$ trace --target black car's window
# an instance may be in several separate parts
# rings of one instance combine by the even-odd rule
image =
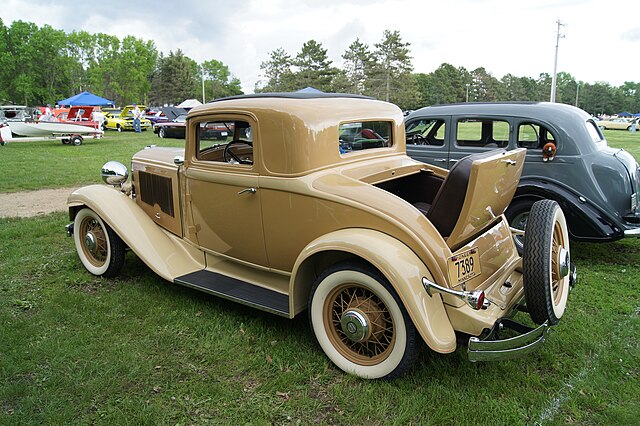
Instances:
[[[445,141],[445,136],[446,124],[444,120],[440,119],[419,119],[406,124],[406,143],[416,145],[444,146]]]
[[[556,139],[551,131],[550,131],[544,126],[535,123],[523,122],[518,127],[518,147],[521,147],[529,149],[542,149],[546,143],[552,142],[555,144]]]
[[[347,154],[355,151],[359,151],[377,148],[383,148],[392,146],[393,142],[391,136],[391,132],[392,126],[390,122],[384,121],[372,121],[370,122],[358,122],[344,123],[339,126],[339,135],[338,148],[341,154]]]
[[[510,127],[508,121],[488,119],[462,119],[457,122],[457,146],[476,147],[499,148],[507,147],[509,140],[509,131]]]
[[[249,165],[253,164],[253,147],[252,128],[249,122],[243,121],[207,121],[196,123],[199,128],[197,149],[197,158],[201,160],[234,164],[240,164]]]
[[[604,141],[604,137],[596,124],[592,120],[588,120],[586,123],[587,132],[588,132],[593,141],[593,142],[598,143]]]

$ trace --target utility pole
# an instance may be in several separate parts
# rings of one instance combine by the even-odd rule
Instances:
[[[557,73],[558,50],[559,42],[560,38],[564,38],[564,34],[560,34],[560,28],[567,25],[563,23],[559,20],[556,20],[557,28],[557,34],[555,52],[555,56],[551,88],[551,93],[550,102],[556,102],[556,95]]]
[[[204,67],[205,66],[201,65],[201,69],[202,85],[202,102],[203,104],[206,103],[205,98],[205,88],[204,71]]]
[[[470,84],[468,83],[465,84],[466,88],[466,101],[468,104],[469,100],[469,88]]]

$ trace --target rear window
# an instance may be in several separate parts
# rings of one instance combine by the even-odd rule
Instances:
[[[593,142],[598,143],[604,141],[604,137],[601,132],[593,121],[590,120],[585,122],[587,130],[587,131],[591,138],[592,138]]]
[[[393,143],[391,136],[392,123],[385,121],[368,121],[366,122],[356,122],[344,123],[339,126],[339,150],[341,154],[347,154],[356,151],[361,151],[369,149],[392,147]]]

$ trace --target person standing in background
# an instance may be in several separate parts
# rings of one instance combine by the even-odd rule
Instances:
[[[133,127],[135,132],[140,133],[141,131],[141,119],[142,113],[140,109],[137,104],[138,103],[133,103],[134,108],[133,109]]]

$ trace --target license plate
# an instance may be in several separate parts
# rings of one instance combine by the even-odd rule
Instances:
[[[449,268],[449,275],[450,281],[456,285],[461,284],[481,274],[479,255],[477,247],[475,247],[448,258]]]

